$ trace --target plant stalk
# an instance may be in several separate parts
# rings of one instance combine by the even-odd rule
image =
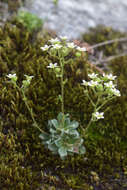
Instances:
[[[62,120],[62,127],[64,127],[64,59],[62,55],[60,60],[61,72],[61,107],[62,117],[63,115]],[[59,55],[60,57],[60,54]]]
[[[46,134],[48,134],[40,128],[37,123],[35,119],[34,118],[32,109],[30,108],[27,102],[27,99],[25,95],[24,90],[20,89],[17,84],[16,86],[19,90],[19,92],[20,90],[23,96],[23,100],[31,116],[32,120],[34,124],[34,128],[35,126],[41,133]]]

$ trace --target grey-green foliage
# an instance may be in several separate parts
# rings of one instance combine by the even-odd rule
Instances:
[[[41,138],[44,145],[55,154],[59,154],[62,159],[63,159],[68,155],[73,155],[73,153],[84,154],[85,152],[85,148],[83,145],[83,140],[80,136],[77,130],[79,123],[76,121],[70,121],[69,115],[67,114],[59,113],[56,119],[49,120],[48,123],[49,134],[40,134],[39,138],[40,137]]]
[[[28,30],[28,31],[33,32],[31,31],[36,31],[40,29],[42,27],[43,23],[42,19],[39,18],[35,15],[29,12],[23,11],[19,11],[16,19],[24,25]]]

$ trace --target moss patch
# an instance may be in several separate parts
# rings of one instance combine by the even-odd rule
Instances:
[[[60,110],[60,106],[57,97],[60,92],[60,87],[59,80],[47,70],[46,66],[51,62],[56,62],[58,60],[41,51],[40,47],[46,43],[49,37],[36,40],[33,41],[32,35],[20,24],[15,25],[11,23],[7,23],[4,27],[0,29],[0,49],[1,53],[0,58],[0,89],[0,101],[1,99],[0,108],[1,117],[0,120],[0,149],[1,153],[0,164],[2,179],[0,182],[0,187],[4,190],[8,189],[13,190],[18,188],[20,190],[24,189],[27,190],[31,189],[35,190],[39,187],[42,189],[76,189],[80,190],[87,189],[91,189],[103,182],[102,178],[109,174],[114,174],[114,168],[125,168],[127,164],[127,155],[126,151],[127,147],[127,141],[126,137],[127,131],[127,96],[122,93],[122,97],[118,98],[109,104],[110,108],[105,114],[105,120],[99,122],[93,126],[84,142],[87,152],[86,154],[81,156],[77,155],[70,157],[63,161],[57,156],[52,155],[49,150],[45,149],[38,137],[39,133],[33,128],[30,116],[22,100],[19,92],[10,84],[8,82],[6,75],[10,73],[16,73],[18,77],[18,83],[20,86],[25,74],[34,76],[27,95],[29,100],[29,104],[33,109],[36,120],[46,132],[48,119],[55,118]],[[68,81],[65,92],[65,109],[67,113],[70,113],[71,117],[76,120],[85,128],[90,118],[92,107],[84,94],[82,86],[80,84],[83,79],[87,79],[87,73],[86,71],[90,69],[87,61],[78,58],[74,58],[72,54],[72,60],[70,60],[70,66],[66,67],[66,74],[68,78]],[[98,175],[100,179],[98,184],[94,176],[92,176],[91,171],[95,171]]]

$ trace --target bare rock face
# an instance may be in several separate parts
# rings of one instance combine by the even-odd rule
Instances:
[[[45,20],[45,23],[49,25],[50,29],[57,31],[58,36],[59,35],[65,35],[69,37],[71,39],[75,39],[80,36],[81,33],[83,33],[88,30],[89,27],[94,27],[99,24],[103,24],[107,26],[112,26],[113,28],[122,30],[126,31],[127,29],[127,24],[126,26],[127,20],[127,0],[108,0],[104,1],[98,0],[59,0],[57,6],[53,5],[53,0],[26,0],[27,4],[26,5],[28,10],[33,13],[38,15],[41,18]]]

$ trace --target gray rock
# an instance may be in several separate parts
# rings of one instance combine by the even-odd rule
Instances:
[[[87,31],[89,27],[93,27],[99,24],[104,24],[120,30],[122,31],[126,31],[127,29],[127,0],[104,0],[106,1],[98,0],[59,0],[57,6],[53,5],[53,0],[35,0],[37,1],[31,0],[27,0],[26,6],[29,11],[37,15],[41,18],[45,20],[46,27],[48,23],[48,25],[50,29],[55,30],[57,31],[58,35],[65,35],[72,39],[79,37],[81,33]]]

